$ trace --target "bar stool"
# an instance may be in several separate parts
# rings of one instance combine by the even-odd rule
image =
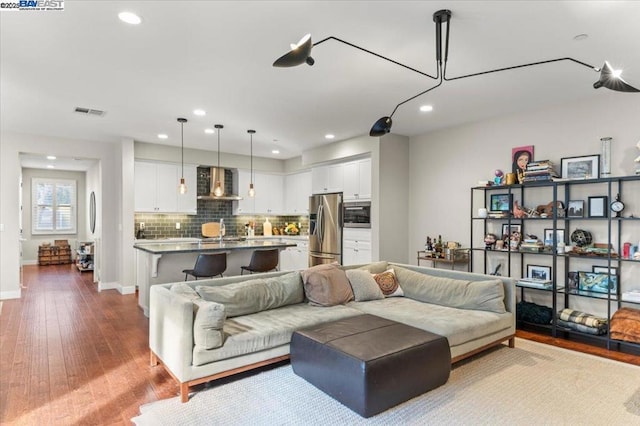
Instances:
[[[267,250],[255,250],[252,254],[249,266],[241,266],[241,274],[242,276],[245,270],[252,272],[267,272],[273,270],[277,270],[278,260],[278,249],[269,249]]]
[[[207,254],[199,254],[193,269],[186,269],[182,271],[185,275],[185,281],[187,281],[189,275],[195,276],[196,281],[199,277],[204,278],[208,278],[216,276],[223,276],[223,272],[226,270],[227,264],[226,252],[221,253]]]

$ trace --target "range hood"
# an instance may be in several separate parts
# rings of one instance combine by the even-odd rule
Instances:
[[[243,198],[238,195],[224,193],[222,196],[214,196],[214,190],[216,181],[220,181],[222,188],[225,188],[225,169],[214,167],[210,167],[210,191],[208,195],[198,195],[197,198],[199,200],[219,200],[223,201],[227,200],[234,201],[242,200]]]

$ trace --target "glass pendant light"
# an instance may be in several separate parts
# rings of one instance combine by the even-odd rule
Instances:
[[[184,173],[184,143],[183,130],[183,126],[188,120],[184,118],[178,118],[177,120],[181,125],[181,155],[182,159],[181,161],[182,165],[181,176],[179,185],[178,189],[180,194],[187,194],[187,187],[185,182]]]
[[[214,195],[219,197],[224,195],[224,190],[221,185],[219,177],[220,170],[220,131],[224,126],[220,124],[217,124],[213,126],[217,129],[218,139],[217,144],[218,142],[217,153],[217,160],[216,181],[214,189]]]
[[[250,183],[248,192],[248,196],[252,198],[255,197],[255,191],[253,181],[253,144],[252,140],[253,136],[256,132],[255,130],[247,130],[247,131],[250,135],[250,159],[251,163],[250,178]]]

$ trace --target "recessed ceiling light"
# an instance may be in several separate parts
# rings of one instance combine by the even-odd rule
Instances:
[[[214,134],[215,132],[215,130],[210,128],[208,128],[203,131],[207,134]]]
[[[54,165],[47,165],[47,168],[51,169],[55,168]]]
[[[433,110],[433,107],[430,105],[424,105],[419,108],[421,112],[429,112]]]
[[[46,158],[49,160],[54,160],[58,157],[52,155],[48,155]]]
[[[334,139],[335,137],[335,135],[333,134],[326,134],[325,137],[327,139]]]
[[[156,136],[160,139],[168,139],[168,135],[166,134],[159,134]]]
[[[588,34],[579,34],[573,37],[574,42],[575,41],[581,41],[587,39],[589,37]]]
[[[204,110],[200,109],[196,109],[192,112],[197,116],[205,116],[206,114],[206,112]]]
[[[136,25],[140,24],[141,22],[141,18],[137,15],[135,13],[129,12],[122,12],[118,14],[119,19],[124,22],[129,24]]]
[[[278,150],[272,150],[272,152],[271,150],[272,154],[278,154],[281,152]]]

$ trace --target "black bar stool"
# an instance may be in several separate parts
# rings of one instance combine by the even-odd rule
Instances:
[[[278,253],[278,249],[270,249],[266,250],[255,250],[252,254],[249,266],[241,266],[241,274],[242,276],[245,270],[252,272],[267,272],[273,270],[277,270],[277,267],[279,259]]]
[[[199,254],[193,269],[186,269],[182,271],[185,275],[185,281],[187,281],[189,275],[195,276],[196,281],[199,278],[208,278],[216,276],[223,276],[223,272],[226,270],[227,264],[226,252],[221,253],[205,254]]]

